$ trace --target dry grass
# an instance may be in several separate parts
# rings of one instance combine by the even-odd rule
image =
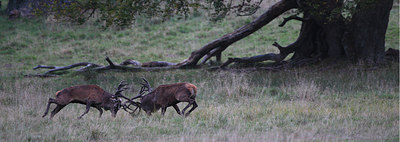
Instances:
[[[332,74],[325,72],[312,74],[312,79],[294,72],[273,73],[257,72],[242,74],[226,72],[213,73],[200,71],[178,71],[139,73],[117,73],[113,72],[94,75],[87,80],[88,75],[80,75],[63,78],[44,79],[30,78],[23,78],[8,82],[1,81],[0,101],[1,129],[0,138],[4,141],[189,141],[307,141],[380,140],[398,140],[399,131],[398,126],[399,110],[398,103],[399,83],[395,80],[378,81],[390,76],[380,74],[389,74],[393,68],[362,73],[367,78],[361,79],[358,71],[348,73],[348,82],[341,82],[342,75],[332,76],[331,86],[328,90],[321,82],[325,81],[324,76]],[[199,94],[197,98],[199,106],[188,118],[179,117],[174,110],[169,108],[164,118],[159,112],[151,116],[147,116],[143,113],[134,117],[122,111],[118,113],[117,118],[112,119],[109,112],[105,112],[102,118],[98,118],[98,111],[93,109],[81,120],[76,119],[84,110],[84,106],[76,104],[68,106],[55,116],[53,122],[46,118],[41,118],[48,98],[54,96],[54,92],[71,84],[98,84],[107,90],[112,90],[120,79],[128,79],[128,82],[137,84],[141,77],[145,77],[154,85],[178,82],[191,82],[199,87]],[[367,88],[353,89],[359,83],[363,83]],[[135,92],[130,91],[126,95],[133,96]],[[345,89],[353,90],[346,92],[339,91]],[[339,86],[343,83],[350,86]],[[275,83],[279,78],[282,82]],[[364,79],[370,82],[362,82]],[[179,107],[184,107],[184,103]]]

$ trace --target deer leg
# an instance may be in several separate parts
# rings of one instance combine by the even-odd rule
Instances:
[[[102,116],[103,112],[102,108],[99,106],[94,107],[100,112],[99,118]]]
[[[54,99],[50,98],[49,98],[48,102],[47,107],[43,116],[41,117],[45,117],[48,113],[51,103],[56,103],[56,101]]]
[[[176,103],[174,106],[173,104],[173,107],[180,116],[181,114],[179,107],[178,107]]]
[[[197,103],[194,101],[193,102],[193,106],[188,112],[185,116],[185,117],[189,115],[194,109],[198,107]]]
[[[61,109],[65,107],[65,105],[61,105],[57,104],[57,107],[51,112],[50,119],[52,119],[56,113],[58,113]]]
[[[77,118],[80,119],[89,112],[91,106],[90,103],[91,105],[90,101],[87,101],[86,105],[86,109],[84,113],[80,116]]]
[[[189,108],[192,104],[190,101],[187,106],[182,110],[181,114],[184,115],[184,111],[185,112],[187,108]]]
[[[167,107],[162,107],[162,111],[161,112],[162,116],[164,116],[166,111]]]

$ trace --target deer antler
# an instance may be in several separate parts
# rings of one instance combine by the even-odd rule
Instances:
[[[122,94],[120,93],[124,91],[129,88],[124,86],[128,85],[129,84],[125,81],[121,81],[116,90],[118,91],[115,93],[116,96]],[[123,88],[124,87],[126,88]]]
[[[132,101],[127,101],[121,104],[123,109],[127,112],[131,114],[134,114],[137,110],[138,109],[139,109],[139,113],[141,109],[140,104],[139,102],[130,103],[128,103]],[[130,106],[131,105],[133,104],[133,105],[137,107],[135,109],[131,109]],[[129,110],[132,112],[127,111]]]
[[[130,109],[129,106],[131,104],[132,104],[137,107],[139,107],[139,104],[136,102],[135,102],[127,97],[123,95],[122,96],[122,92],[128,89],[128,87],[124,87],[129,84],[125,81],[121,81],[116,90],[117,90],[115,94],[115,97],[120,97],[126,99],[130,104],[127,106],[124,104],[123,106],[125,111],[127,107],[129,110]]]
[[[116,96],[121,97],[125,99],[127,99],[127,101],[122,104],[122,108],[126,111],[132,114],[136,112],[138,108],[139,110],[141,110],[141,104],[138,102],[134,102],[133,100],[143,96],[144,95],[146,91],[151,93],[152,89],[149,82],[144,78],[141,79],[145,82],[143,83],[139,83],[142,85],[140,90],[137,96],[136,96],[131,99],[128,98],[122,95],[121,92],[125,90],[127,88],[123,88],[126,84],[127,86],[126,82],[122,81],[118,87],[117,91]],[[136,108],[131,110],[130,105],[132,105],[136,106]],[[129,110],[133,112],[131,112],[127,111]]]
[[[130,100],[133,100],[143,96],[146,91],[149,92],[153,91],[152,90],[152,89],[148,81],[144,78],[141,79],[145,82],[144,83],[140,83],[142,86],[137,96],[134,97]]]
[[[146,83],[141,83],[142,86],[146,88],[148,89],[144,91],[152,92],[150,91],[152,91],[152,89],[148,81],[144,78],[141,79]]]

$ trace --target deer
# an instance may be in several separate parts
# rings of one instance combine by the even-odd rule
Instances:
[[[125,108],[124,104],[121,104],[122,100],[117,97],[121,97],[129,100],[130,99],[120,94],[128,88],[123,88],[128,84],[124,81],[121,81],[117,88],[116,94],[112,94],[103,90],[103,89],[96,85],[79,85],[66,88],[56,92],[56,99],[49,98],[48,102],[47,107],[43,116],[41,117],[45,117],[48,113],[51,104],[57,104],[56,108],[51,112],[50,118],[51,120],[54,116],[56,114],[67,105],[73,103],[77,103],[81,104],[86,105],[86,109],[84,113],[77,118],[80,119],[89,112],[90,107],[96,108],[100,113],[100,118],[103,113],[103,108],[107,111],[110,110],[113,118],[115,118],[118,111],[121,107]],[[134,102],[129,102],[134,105],[138,105]]]
[[[141,83],[142,87],[139,94],[131,99],[131,102],[137,98],[141,98],[140,103],[135,104],[145,111],[149,115],[157,111],[161,108],[161,112],[162,116],[164,116],[167,108],[171,106],[175,109],[178,114],[187,117],[192,111],[198,107],[195,99],[197,92],[197,87],[190,83],[179,83],[163,85],[159,86],[155,89],[153,91],[149,83],[146,79],[142,78],[145,83]],[[188,104],[181,112],[177,104],[181,102],[188,102]],[[191,105],[192,107],[185,115],[185,112]],[[144,95],[147,90],[148,94]],[[128,107],[130,105],[124,105]]]

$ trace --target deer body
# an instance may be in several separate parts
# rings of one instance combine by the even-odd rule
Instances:
[[[149,115],[154,112],[161,108],[162,110],[162,115],[164,115],[166,111],[167,107],[173,106],[176,111],[178,114],[187,116],[188,115],[198,106],[195,100],[195,99],[197,92],[197,88],[195,85],[188,83],[177,83],[175,84],[161,85],[154,90],[152,91],[148,94],[144,96],[141,96],[141,108]],[[187,102],[189,103],[180,113],[180,111],[177,105],[177,104],[181,102]],[[188,112],[186,115],[184,114],[186,109],[190,107],[192,104],[193,106]]]
[[[86,111],[80,116],[78,118],[79,120],[83,116],[89,112],[90,107],[96,108],[100,113],[100,118],[103,112],[103,109],[111,111],[113,117],[115,117],[117,113],[121,106],[121,100],[118,99],[116,95],[109,93],[105,91],[97,85],[77,85],[79,86],[74,86],[67,88],[61,90],[56,93],[56,99],[49,98],[46,110],[42,117],[45,117],[48,113],[51,104],[53,103],[58,106],[51,112],[50,119],[63,108],[67,105],[71,103],[78,103],[86,105]],[[118,94],[122,91],[117,91]]]

